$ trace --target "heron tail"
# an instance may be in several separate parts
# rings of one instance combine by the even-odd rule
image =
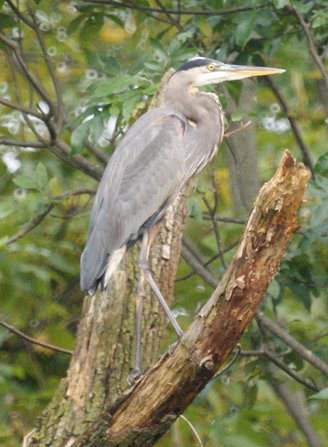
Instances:
[[[125,245],[119,249],[113,251],[111,255],[109,257],[105,270],[101,278],[100,282],[101,290],[103,291],[105,290],[110,279],[112,275],[117,269],[125,253],[126,249],[126,245]]]
[[[80,284],[81,290],[87,292],[92,296],[96,291],[99,283],[102,291],[106,289],[109,279],[116,270],[123,257],[126,250],[126,245],[120,248],[112,251],[109,255],[104,251],[100,250],[89,252],[88,244],[81,256],[81,263]]]

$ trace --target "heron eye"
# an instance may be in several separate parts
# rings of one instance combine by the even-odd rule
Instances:
[[[213,64],[209,64],[207,67],[207,68],[209,71],[213,71],[214,69],[214,65]]]

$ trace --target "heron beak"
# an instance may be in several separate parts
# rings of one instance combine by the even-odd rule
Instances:
[[[218,63],[215,67],[213,71],[201,74],[197,80],[197,86],[207,85],[212,84],[220,83],[226,81],[240,80],[245,78],[257,76],[264,76],[282,73],[286,70],[277,68],[265,67],[249,66],[233,65]]]
[[[216,69],[220,72],[226,73],[227,77],[226,81],[227,80],[231,80],[242,79],[249,77],[260,76],[264,76],[283,73],[286,70],[282,69],[267,67],[247,66],[231,65],[226,64]]]

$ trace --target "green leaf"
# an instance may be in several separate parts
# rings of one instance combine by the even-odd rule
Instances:
[[[122,70],[122,68],[118,60],[111,56],[111,57],[104,59],[102,59],[102,61],[104,65],[104,69],[105,73],[107,73],[111,75],[115,75],[119,74]]]
[[[75,129],[74,130],[71,135],[71,141],[72,149],[71,154],[73,155],[80,152],[82,149],[89,132],[90,122],[93,120],[89,120],[83,123],[82,123]]]
[[[271,282],[267,291],[269,295],[271,295],[274,299],[278,299],[280,294],[280,285],[276,279],[273,279]]]
[[[105,16],[111,20],[122,28],[124,29],[124,24],[121,19],[117,16],[113,14],[105,14]]]
[[[13,177],[13,182],[18,186],[25,189],[33,189],[37,188],[37,185],[35,180],[36,179],[26,175],[17,175],[14,179]]]
[[[11,28],[17,25],[14,19],[10,15],[2,13],[0,13],[0,29],[7,28]]]
[[[1,237],[0,240],[0,247],[5,246],[8,239],[8,236],[3,236],[5,237]]]
[[[231,121],[235,122],[237,121],[241,121],[243,118],[243,114],[236,112],[232,112],[231,115]]]
[[[295,296],[299,298],[302,303],[307,310],[310,310],[311,304],[311,297],[310,290],[303,285],[296,282],[289,282],[288,286]]]
[[[12,206],[7,203],[0,203],[0,221],[4,219],[10,215],[14,211],[12,207]]]
[[[290,4],[290,0],[273,0],[273,5],[274,3],[275,8],[280,9],[284,8],[284,7],[289,5]]]
[[[103,132],[104,128],[102,117],[99,115],[93,119],[89,121],[91,122],[89,127],[90,135],[94,144],[96,144],[101,136]]]
[[[327,152],[321,156],[318,160],[315,166],[315,172],[320,174],[323,176],[328,176],[328,152]]]
[[[46,185],[48,182],[48,177],[46,169],[42,163],[38,163],[37,167],[35,171],[35,181],[38,188],[39,189],[43,189]]]
[[[72,20],[69,24],[67,28],[67,33],[70,34],[74,33],[79,27],[84,20],[86,20],[86,16],[82,14],[81,15]]]
[[[315,17],[312,23],[312,28],[315,29],[327,24],[327,18],[321,15],[317,15],[319,16]]]
[[[213,29],[210,23],[207,18],[204,17],[199,20],[198,25],[201,32],[205,37],[210,37],[213,33]]]
[[[92,84],[89,89],[94,96],[106,96],[114,94],[119,93],[127,89],[135,80],[132,76],[124,74],[116,78],[112,78],[108,79],[100,80]]]
[[[317,393],[310,396],[309,399],[327,400],[328,400],[328,386]]]
[[[257,397],[258,391],[258,387],[256,383],[248,388],[247,389],[244,395],[244,403],[247,408],[251,408],[255,405]]]
[[[187,207],[188,205],[188,214],[189,216],[194,218],[198,223],[202,222],[202,211],[199,199],[196,197],[192,196],[188,198]]]
[[[253,31],[254,27],[254,16],[252,13],[252,15],[246,18],[241,22],[238,25],[236,29],[235,36],[236,44],[242,48],[243,49],[249,40]]]

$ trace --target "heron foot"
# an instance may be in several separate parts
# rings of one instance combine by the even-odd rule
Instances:
[[[179,343],[180,342],[183,335],[183,334],[182,332],[180,336],[179,334],[177,341],[170,345],[168,349],[168,353],[170,357],[171,356],[173,355],[176,348]]]
[[[136,385],[143,377],[143,375],[140,369],[138,368],[133,368],[129,374],[127,378],[127,381],[130,386]]]

